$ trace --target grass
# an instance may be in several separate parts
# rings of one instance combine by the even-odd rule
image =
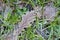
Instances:
[[[7,1],[9,0],[3,0],[2,2],[6,4],[6,6],[11,7],[9,8],[6,9],[10,9],[11,8],[11,10],[6,11],[6,15],[4,16],[5,11],[4,13],[5,9],[4,7],[3,11],[0,12],[0,21],[1,19],[0,24],[0,36],[3,36],[1,35],[5,34],[14,28],[14,25],[17,24],[17,23],[22,21],[22,16],[26,14],[27,10],[28,12],[30,8],[28,10],[26,6],[28,4],[32,5],[33,8],[37,6],[42,7],[41,12],[42,12],[41,15],[42,13],[42,17],[40,20],[37,16],[37,13],[35,18],[36,20],[32,23],[31,24],[28,28],[23,29],[25,30],[20,33],[22,34],[19,34],[18,39],[19,40],[59,40],[60,38],[60,8],[59,10],[60,6],[60,0],[23,0],[22,1],[21,5],[22,3],[21,7],[23,5],[23,1],[27,4],[24,6],[22,7],[24,8],[20,8],[20,5],[19,7],[20,4],[13,4],[18,2],[18,0],[13,0]],[[50,20],[50,23],[48,19],[48,23],[44,24],[46,21],[44,17],[44,7],[50,2],[52,1],[54,5],[53,6],[57,8],[58,12],[57,10],[56,15],[54,18],[54,21],[51,21]],[[29,6],[28,5],[28,7],[29,7]],[[53,14],[53,13],[52,12],[52,14]],[[8,18],[5,18],[6,17]],[[2,23],[1,24],[1,22],[2,22]],[[2,29],[2,27],[3,27],[3,28]],[[3,38],[1,38],[1,39],[2,39]]]

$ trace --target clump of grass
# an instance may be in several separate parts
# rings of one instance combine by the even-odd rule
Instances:
[[[60,11],[59,8],[60,8],[60,0],[54,0],[54,1],[51,0],[21,0],[22,2],[25,2],[26,4],[29,4],[32,5],[32,7],[34,8],[34,7],[39,6],[42,7],[41,12],[43,12],[41,13],[42,14],[42,19],[40,19],[37,17],[37,14],[36,14],[36,18],[35,19],[37,19],[33,23],[31,23],[31,26],[29,26],[28,28],[25,28],[25,31],[21,32],[21,34],[19,34],[19,36],[18,36],[18,40],[59,40],[60,39],[60,31],[59,30],[60,30]],[[2,35],[8,32],[8,31],[10,31],[11,29],[13,29],[15,24],[16,24],[22,20],[22,15],[24,15],[26,11],[29,11],[27,10],[26,6],[23,7],[22,9],[21,8],[20,9],[18,4],[14,4],[19,1],[18,0],[10,0],[9,2],[8,0],[3,0],[3,1],[6,4],[6,6],[10,7],[10,8],[12,8],[12,11],[9,12],[6,12],[7,13],[7,16],[6,16],[7,18],[4,18],[3,14],[4,15],[4,11],[0,14],[0,18],[2,21],[0,22],[0,28],[1,30],[0,30],[0,35]],[[48,24],[44,24],[46,20],[45,20],[45,18],[44,18],[44,8],[49,2],[53,2],[53,3],[55,7],[58,8],[58,10],[57,13],[56,13],[57,15],[55,16],[54,21],[48,22]],[[3,15],[1,15],[2,13]],[[2,24],[1,22],[3,22]],[[3,29],[1,29],[3,27]],[[28,6],[29,7],[29,5]],[[12,12],[10,13],[10,12]],[[46,26],[46,25],[48,25]],[[4,9],[3,9],[4,10]]]

